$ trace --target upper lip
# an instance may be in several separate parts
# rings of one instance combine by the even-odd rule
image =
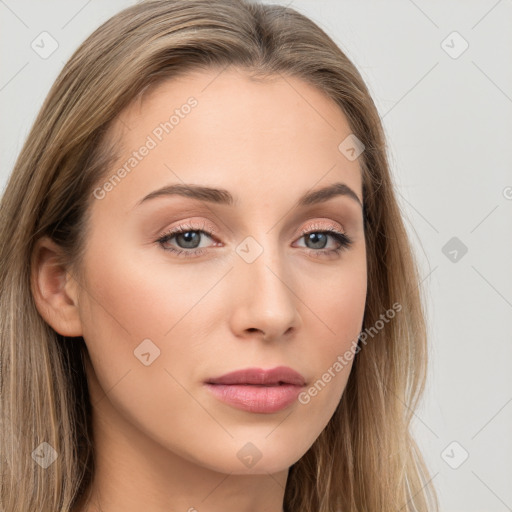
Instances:
[[[296,371],[288,367],[280,366],[272,369],[250,368],[243,369],[231,372],[216,378],[207,379],[206,383],[213,384],[235,385],[236,384],[271,385],[288,384],[303,386],[306,382],[304,377]]]

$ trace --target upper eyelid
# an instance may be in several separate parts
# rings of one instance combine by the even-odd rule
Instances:
[[[205,223],[197,227],[192,225],[191,221],[186,221],[166,230],[159,235],[157,239],[161,239],[167,236],[170,236],[179,232],[188,230],[191,231],[198,231],[203,232],[207,235],[211,237],[212,235],[215,236],[218,231]]]
[[[199,221],[188,221],[181,222],[177,225],[162,232],[158,236],[159,239],[170,234],[184,230],[197,231],[204,231],[209,236],[216,236],[219,230],[216,229],[214,225],[205,220]],[[316,230],[320,231],[323,230],[331,230],[345,234],[348,232],[340,222],[332,220],[316,220],[311,224],[306,224],[305,227],[301,228],[300,232]]]
[[[156,242],[161,242],[173,238],[177,235],[189,231],[201,232],[209,238],[212,239],[216,237],[216,230],[205,228],[205,224],[200,227],[193,226],[192,223],[183,223],[170,229],[159,236]],[[341,229],[331,226],[324,226],[320,224],[314,224],[301,229],[299,235],[299,239],[312,232],[331,232],[348,236],[347,231],[342,227]]]

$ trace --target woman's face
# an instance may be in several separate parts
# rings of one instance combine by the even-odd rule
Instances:
[[[353,363],[345,351],[353,351],[362,326],[367,287],[366,258],[362,208],[362,185],[359,161],[348,148],[351,131],[346,119],[334,102],[313,87],[296,78],[276,76],[265,82],[250,81],[242,71],[230,69],[195,72],[162,84],[124,111],[112,129],[122,140],[120,158],[94,192],[79,298],[80,321],[91,361],[88,377],[95,414],[117,429],[117,436],[129,431],[190,462],[224,473],[270,473],[287,469],[305,453],[325,427],[340,401]],[[252,378],[267,385],[257,385],[244,373],[236,383],[206,384],[213,379],[243,369],[255,369]],[[304,377],[295,381],[285,372],[266,375],[263,371],[286,366]],[[314,195],[316,191],[338,184],[338,194]],[[347,247],[343,234],[352,241]]]

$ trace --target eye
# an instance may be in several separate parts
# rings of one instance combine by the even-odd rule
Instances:
[[[330,229],[321,229],[313,227],[308,230],[303,230],[300,237],[305,239],[306,247],[313,256],[333,256],[337,255],[346,249],[350,247],[353,242],[346,234],[336,230]],[[329,238],[333,239],[337,245],[334,247],[329,249],[325,249],[329,241]]]
[[[179,256],[188,257],[198,256],[206,252],[204,248],[199,248],[200,240],[206,235],[209,239],[213,233],[208,232],[203,229],[199,229],[191,224],[187,225],[181,225],[173,229],[169,232],[165,234],[157,240],[164,250],[174,253]],[[182,248],[169,245],[169,242],[175,238],[176,242],[183,246]],[[204,228],[204,223],[202,227]]]
[[[176,255],[182,257],[197,257],[207,252],[207,247],[200,247],[203,238],[212,238],[213,232],[204,230],[205,223],[201,229],[189,224],[190,225],[181,225],[173,229],[169,232],[161,236],[157,241],[163,249]],[[311,255],[315,257],[336,255],[349,247],[353,242],[346,234],[332,229],[321,229],[314,227],[307,230],[303,230],[299,239],[305,238],[306,248]],[[334,240],[335,246],[328,249],[324,248],[329,244],[329,239]],[[179,246],[171,245],[170,242],[174,239]]]

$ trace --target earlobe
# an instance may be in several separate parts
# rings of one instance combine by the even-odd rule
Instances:
[[[31,269],[31,289],[37,309],[46,322],[58,333],[65,336],[73,337],[82,335],[82,329],[79,312],[77,290],[76,283],[66,267],[61,262],[62,249],[49,237],[45,236],[37,241],[32,254]]]

